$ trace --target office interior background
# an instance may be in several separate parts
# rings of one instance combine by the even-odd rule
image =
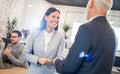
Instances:
[[[46,10],[50,7],[55,7],[59,9],[61,13],[59,25],[59,32],[64,33],[65,33],[63,28],[65,24],[66,25],[67,25],[71,28],[66,32],[67,38],[66,40],[69,45],[74,42],[74,37],[77,31],[78,25],[79,27],[82,23],[86,22],[85,15],[85,8],[88,1],[89,0],[68,0],[70,1],[64,0],[0,0],[0,33],[0,37],[6,37],[8,30],[8,17],[11,23],[15,17],[17,21],[17,24],[14,29],[22,30],[25,29],[29,30],[30,32],[36,28],[40,25],[40,21],[42,18]],[[110,12],[107,17],[111,25],[115,31],[116,34],[118,39],[118,45],[117,49],[119,52],[120,48],[120,14],[119,16],[120,10],[120,0],[114,0],[112,10]]]
[[[17,24],[14,29],[22,30],[25,29],[29,30],[30,32],[36,28],[40,25],[40,21],[42,18],[46,10],[50,7],[55,7],[59,9],[61,13],[59,25],[59,32],[64,33],[65,33],[63,27],[65,26],[63,25],[68,25],[70,28],[71,29],[67,31],[66,36],[67,34],[67,39],[66,39],[68,44],[74,42],[74,37],[77,31],[78,25],[79,27],[82,23],[86,22],[85,15],[85,8],[88,0],[68,0],[70,1],[64,0],[18,0],[0,0],[0,33],[0,37],[6,37],[7,33],[8,21],[8,17],[11,22],[15,17],[17,20]],[[111,25],[115,31],[116,34],[118,39],[118,45],[117,50],[120,51],[120,14],[119,16],[120,10],[120,0],[114,0],[113,6],[111,11],[110,12],[107,17]]]
[[[0,0],[0,38],[6,38],[6,37],[8,30],[8,21],[12,22],[15,17],[17,21],[17,24],[14,29],[17,29],[21,31],[24,29],[25,30],[29,30],[29,33],[40,25],[40,21],[42,18],[46,10],[50,7],[55,7],[59,9],[61,14],[60,13],[60,18],[59,27],[58,31],[64,34],[66,34],[67,38],[66,37],[67,48],[69,48],[74,41],[74,38],[77,31],[77,28],[83,23],[87,21],[85,18],[85,12],[86,8],[85,8],[88,1],[89,0]],[[108,15],[107,18],[109,22],[113,28],[116,34],[118,41],[117,53],[115,54],[118,56],[120,56],[120,23],[120,0],[114,0],[112,9]],[[64,29],[62,28],[66,25],[71,28],[65,33]],[[8,19],[9,17],[9,21]]]

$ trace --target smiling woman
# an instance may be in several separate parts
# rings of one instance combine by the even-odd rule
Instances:
[[[65,41],[63,35],[56,30],[58,30],[58,26],[60,14],[60,11],[54,7],[49,7],[51,8],[48,8],[46,12],[43,17],[43,18],[40,24],[40,27],[30,34],[26,42],[26,45],[23,51],[23,55],[24,61],[26,61],[30,62],[30,66],[28,70],[28,74],[52,74],[56,73],[55,67],[54,66],[53,59],[55,59],[57,57],[64,57],[63,54],[64,47]]]

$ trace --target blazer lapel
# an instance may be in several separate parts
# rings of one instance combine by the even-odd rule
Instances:
[[[44,36],[44,31],[40,31],[42,32],[37,36],[39,37],[36,37],[35,42],[34,46],[35,44],[35,48],[36,50],[35,49],[36,53],[42,52],[42,55],[45,54],[44,50],[45,46],[44,43],[45,45]],[[37,49],[39,51],[36,51]]]
[[[53,46],[55,37],[57,36],[55,36],[56,34],[55,35],[56,31],[55,30],[48,44],[46,54],[45,56],[47,57],[48,56],[53,53],[49,53],[54,50],[50,49],[54,47],[51,46]]]

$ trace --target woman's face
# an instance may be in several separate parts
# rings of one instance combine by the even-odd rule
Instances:
[[[54,11],[56,12],[53,12],[47,16],[45,16],[46,23],[47,25],[46,26],[50,28],[54,28],[52,29],[56,28],[59,22],[60,15],[58,11]]]

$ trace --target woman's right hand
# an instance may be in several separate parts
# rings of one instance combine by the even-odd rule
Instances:
[[[39,63],[43,65],[47,65],[51,63],[51,60],[47,58],[45,58],[39,57],[38,60]]]

